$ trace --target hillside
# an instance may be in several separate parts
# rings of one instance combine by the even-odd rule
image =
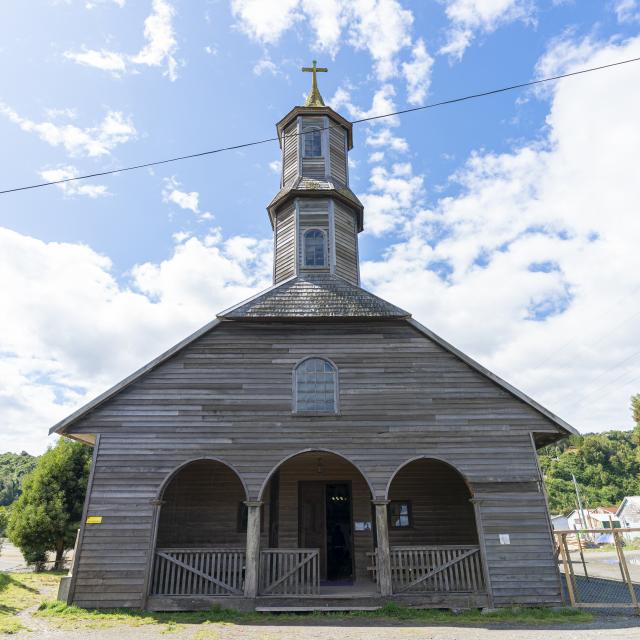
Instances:
[[[9,505],[17,499],[21,492],[21,485],[23,477],[27,474],[32,471],[36,464],[38,457],[22,452],[21,454],[11,453],[6,453],[0,454],[0,506],[5,506]]]
[[[572,472],[577,480],[585,507],[618,505],[625,495],[640,495],[640,427],[633,431],[623,431],[613,430],[596,434],[587,434],[583,436],[573,436],[558,444],[543,448],[538,453],[549,497],[551,513],[567,513],[575,508],[576,500],[572,479]]]

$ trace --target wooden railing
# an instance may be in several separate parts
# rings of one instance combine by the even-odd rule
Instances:
[[[171,549],[156,549],[151,586],[151,595],[241,595],[243,591],[245,566],[245,549],[208,549]]]
[[[479,546],[444,545],[442,546],[395,546],[390,548],[392,583],[393,593],[456,592],[482,592],[485,588]],[[372,559],[375,563],[375,554]]]
[[[260,574],[260,593],[266,595],[311,595],[319,593],[319,549],[267,549],[261,551]]]

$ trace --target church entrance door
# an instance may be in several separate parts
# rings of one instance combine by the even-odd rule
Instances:
[[[318,548],[320,552],[320,565],[321,579],[334,584],[339,582],[350,583],[353,578],[353,553],[351,487],[349,482],[335,482],[309,481],[299,483],[299,547],[304,548]]]

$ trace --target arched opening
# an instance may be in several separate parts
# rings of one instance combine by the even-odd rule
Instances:
[[[327,238],[325,232],[320,229],[309,229],[304,232],[303,237],[303,264],[305,268],[323,268],[327,266],[327,256],[328,252],[327,245]]]
[[[296,558],[296,565],[306,561],[306,575],[296,574],[292,583],[274,592],[282,595],[293,584],[297,590],[296,581],[315,582],[315,586],[307,583],[307,590],[297,593],[334,593],[355,585],[373,592],[376,588],[371,565],[374,546],[373,522],[370,485],[358,468],[344,457],[329,451],[314,450],[299,453],[287,458],[273,470],[263,488],[262,498],[268,505],[269,533],[269,549],[263,551],[263,562],[261,568],[262,590],[271,593],[269,585],[283,578],[282,569],[274,564],[287,553]]]
[[[220,461],[211,459],[199,459],[186,464],[173,473],[161,491],[153,569],[150,591],[151,595],[237,595],[242,593],[244,578],[247,519],[245,506],[246,494],[245,487],[234,470]]]
[[[418,458],[407,463],[398,469],[389,484],[387,495],[389,542],[394,592],[482,592],[484,587],[479,540],[471,491],[462,475],[451,465],[441,460],[430,458]]]

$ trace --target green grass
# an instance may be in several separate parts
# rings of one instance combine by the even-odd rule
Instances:
[[[187,625],[202,625],[193,640],[215,640],[218,636],[216,629],[207,625],[242,624],[334,624],[339,621],[375,624],[375,620],[422,625],[463,625],[512,624],[535,625],[588,622],[593,619],[591,613],[576,609],[519,608],[499,610],[483,615],[477,610],[468,610],[456,614],[447,610],[429,609],[411,609],[391,602],[378,611],[330,612],[272,614],[255,612],[239,612],[219,607],[204,611],[188,612],[155,612],[127,609],[91,610],[68,605],[50,598],[55,595],[61,573],[46,572],[18,574],[0,573],[0,633],[7,634],[15,633],[26,628],[17,614],[29,608],[37,608],[33,615],[45,618],[53,628],[104,628],[122,625],[134,626],[159,625],[158,631],[169,636]]]
[[[0,633],[11,634],[26,629],[16,614],[27,608],[38,605],[49,592],[55,592],[61,573],[55,573],[51,572],[40,574],[27,573],[23,574],[16,573],[12,574],[0,572]]]
[[[230,623],[237,624],[302,623],[305,619],[315,621],[324,620],[328,621],[358,619],[407,621],[424,624],[480,624],[495,623],[529,624],[583,623],[594,619],[591,613],[575,609],[521,608],[503,609],[483,615],[479,610],[470,610],[457,613],[436,609],[413,609],[390,603],[377,611],[357,611],[349,613],[333,612],[318,612],[307,614],[286,613],[276,614],[253,612],[241,612],[215,607],[207,611],[187,612],[150,612],[130,609],[90,610],[66,605],[60,602],[44,602],[36,615],[63,619],[68,624],[88,622],[96,626],[126,623],[133,626],[158,623],[176,627],[185,625]]]

